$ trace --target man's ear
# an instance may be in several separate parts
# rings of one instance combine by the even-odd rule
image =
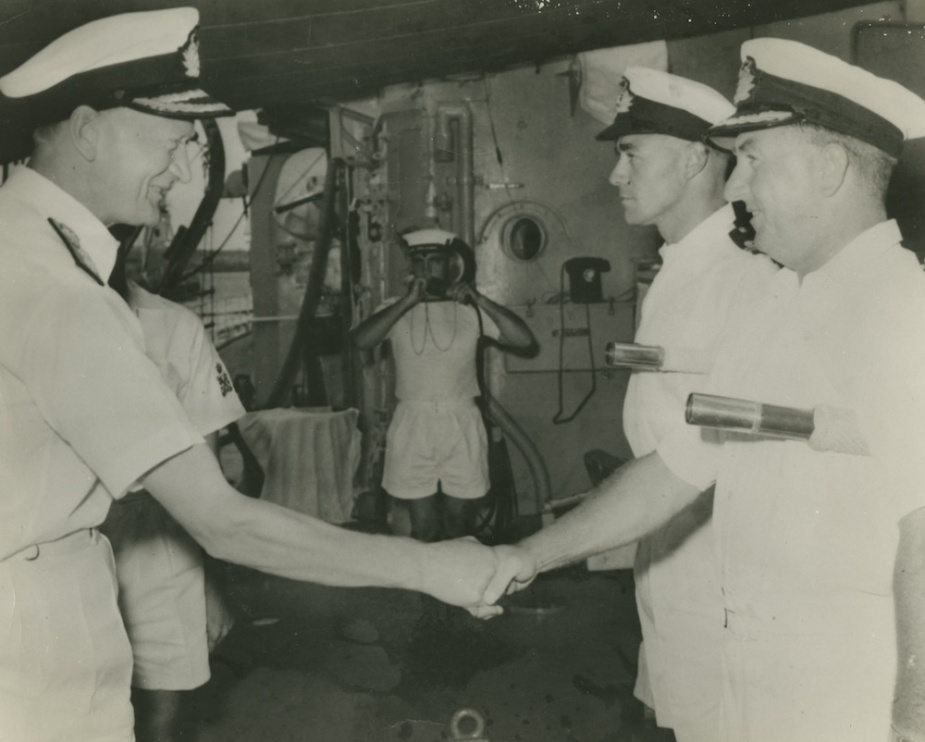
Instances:
[[[830,196],[836,193],[846,180],[850,161],[847,151],[843,145],[835,142],[831,142],[820,148],[818,179],[823,195]]]
[[[82,155],[85,160],[92,162],[97,158],[101,139],[101,126],[102,122],[99,112],[88,106],[82,105],[75,108],[68,120],[68,132],[76,150]]]
[[[706,167],[710,154],[707,146],[700,142],[690,142],[686,148],[685,173],[688,179],[692,179],[697,175]]]

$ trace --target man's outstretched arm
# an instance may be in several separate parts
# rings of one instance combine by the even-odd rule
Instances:
[[[500,547],[498,552],[501,563],[484,596],[485,603],[494,603],[503,595],[526,587],[538,573],[579,561],[606,550],[634,542],[666,522],[674,515],[696,499],[701,490],[672,474],[656,452],[630,462],[619,469],[590,493],[580,504],[550,525],[512,547]]]
[[[345,587],[374,586],[400,588],[424,592],[447,603],[466,607],[479,603],[499,560],[492,550],[471,539],[428,544],[393,536],[364,534],[341,528],[265,501],[244,497],[227,484],[215,459],[205,445],[197,445],[161,464],[143,477],[143,485],[211,556],[291,579]]]

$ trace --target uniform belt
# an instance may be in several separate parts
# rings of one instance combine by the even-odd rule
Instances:
[[[0,563],[11,561],[35,561],[41,558],[59,557],[63,555],[72,554],[95,545],[100,539],[99,532],[95,529],[82,529],[56,540],[33,544],[18,551],[1,560]]]
[[[417,407],[423,407],[437,410],[441,409],[464,408],[469,408],[476,405],[475,398],[465,398],[458,400],[437,400],[415,399],[405,400],[407,399],[398,400],[399,404]]]

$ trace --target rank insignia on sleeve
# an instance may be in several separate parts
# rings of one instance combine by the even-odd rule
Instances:
[[[223,398],[229,394],[234,390],[232,382],[228,373],[222,364],[216,364],[217,379]]]

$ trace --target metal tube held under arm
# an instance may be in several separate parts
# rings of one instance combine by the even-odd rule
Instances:
[[[711,371],[716,353],[713,349],[647,345],[632,343],[609,342],[606,347],[605,360],[609,366],[629,368],[637,370],[675,372],[694,374],[706,374]]]
[[[665,359],[665,350],[658,346],[648,346],[630,343],[609,342],[606,347],[605,361],[609,366],[656,370],[661,369]]]
[[[800,440],[808,440],[814,432],[814,411],[772,405],[751,401],[696,393],[692,393],[686,402],[685,419],[689,424],[781,438]]]

